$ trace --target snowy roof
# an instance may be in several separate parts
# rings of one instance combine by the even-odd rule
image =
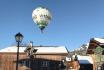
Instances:
[[[94,38],[94,40],[100,42],[100,43],[104,43],[104,39],[102,38]]]
[[[80,64],[93,64],[93,60],[91,56],[82,56],[78,55],[78,59]]]
[[[65,47],[66,46],[56,46],[58,47],[52,46],[48,47],[42,46],[44,47],[33,47],[38,50],[37,51],[36,53],[68,53]],[[10,46],[12,47],[8,47],[0,50],[0,52],[17,52],[17,47],[15,46]],[[20,53],[25,52],[23,51],[27,48],[25,47],[19,47],[19,52],[22,52]]]
[[[79,63],[82,64],[93,64],[93,60],[91,56],[83,56],[77,55]],[[71,58],[66,57],[66,61],[71,61]],[[73,58],[74,60],[75,56],[74,54],[72,58]]]

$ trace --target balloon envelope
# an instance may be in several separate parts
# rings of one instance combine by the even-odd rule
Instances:
[[[47,8],[43,7],[39,7],[37,8],[34,10],[33,10],[32,14],[32,18],[35,23],[37,24],[41,31],[43,31],[46,26],[47,26],[50,21],[52,17],[51,14]]]

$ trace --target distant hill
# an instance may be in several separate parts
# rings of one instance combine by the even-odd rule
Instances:
[[[70,52],[73,56],[74,54],[81,55],[88,55],[86,53],[88,46],[88,44],[83,44],[82,46],[78,48],[71,52]]]

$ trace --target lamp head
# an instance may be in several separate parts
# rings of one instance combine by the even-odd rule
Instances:
[[[23,36],[20,32],[16,34],[15,37],[16,42],[21,42],[23,38]]]

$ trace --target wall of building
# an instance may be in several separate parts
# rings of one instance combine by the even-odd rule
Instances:
[[[42,54],[44,53],[40,54],[37,54],[33,56],[34,57],[30,59],[29,56],[28,58],[26,53],[20,53],[19,56],[19,70],[59,70],[60,69],[59,65],[63,58],[64,60],[65,58],[67,55],[68,54]],[[16,68],[16,53],[0,53],[0,70],[15,70]]]

